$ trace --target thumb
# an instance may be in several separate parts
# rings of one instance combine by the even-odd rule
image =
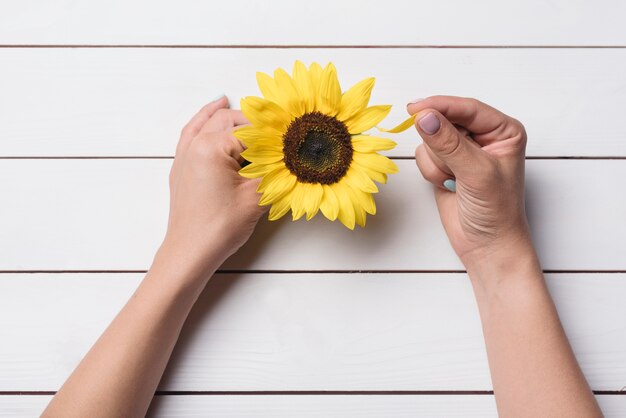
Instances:
[[[424,141],[433,152],[453,173],[457,177],[470,173],[476,166],[482,162],[483,156],[479,146],[460,133],[452,123],[439,112],[432,109],[425,109],[419,113],[415,119],[416,129]]]

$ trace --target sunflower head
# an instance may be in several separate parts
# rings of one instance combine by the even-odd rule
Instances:
[[[272,77],[263,73],[257,73],[257,80],[263,97],[247,97],[241,100],[241,109],[251,125],[237,129],[233,134],[248,147],[241,155],[251,163],[239,171],[246,178],[262,178],[257,191],[262,194],[260,205],[270,205],[269,220],[281,219],[290,209],[294,221],[304,216],[310,221],[319,211],[332,222],[337,219],[347,227],[354,230],[355,224],[365,227],[366,214],[375,214],[376,209],[372,194],[379,190],[374,182],[385,183],[388,174],[397,172],[397,165],[377,151],[394,149],[396,143],[390,140],[367,135],[362,133],[374,127],[385,118],[391,109],[389,105],[368,106],[375,78],[366,78],[342,93],[334,65],[330,63],[324,68],[315,62],[308,68],[297,60],[291,76],[279,67]]]

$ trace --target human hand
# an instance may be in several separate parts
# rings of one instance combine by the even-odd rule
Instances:
[[[532,247],[524,206],[524,175],[526,134],[523,125],[518,121],[475,99],[446,96],[435,96],[409,104],[407,109],[410,114],[416,114],[415,125],[424,142],[415,150],[416,162],[424,178],[435,185],[435,196],[441,219],[452,246],[466,266],[501,250],[510,252],[520,243],[526,248]]]
[[[258,205],[260,195],[255,191],[260,181],[243,178],[238,172],[243,160],[240,155],[245,147],[232,134],[233,129],[248,123],[241,111],[229,109],[228,99],[223,97],[204,106],[182,130],[170,176],[170,212],[167,232],[163,246],[170,252],[174,252],[179,262],[187,261],[201,270],[207,269],[205,263],[215,263],[216,257],[221,263],[240,248],[250,237],[260,217],[267,209]]]

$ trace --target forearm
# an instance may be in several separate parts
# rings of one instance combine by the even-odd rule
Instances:
[[[573,354],[544,281],[540,266],[531,244],[527,243],[511,248],[507,248],[479,262],[466,264],[471,279],[480,312],[498,410],[501,417],[602,417],[601,413]]]
[[[57,394],[44,413],[44,417],[101,417],[144,416],[148,408],[188,314],[213,271],[223,261],[217,255],[210,267],[204,271],[194,268],[184,262],[174,263],[175,255],[167,248],[162,248],[155,258],[154,264],[131,298],[95,344]]]

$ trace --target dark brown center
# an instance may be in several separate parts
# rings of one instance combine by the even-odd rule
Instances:
[[[351,142],[351,137],[345,125],[335,118],[318,112],[311,112],[303,115],[292,121],[283,137],[283,148],[285,165],[301,182],[310,183],[333,184],[340,180],[346,173],[352,160],[353,150]]]

